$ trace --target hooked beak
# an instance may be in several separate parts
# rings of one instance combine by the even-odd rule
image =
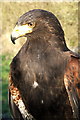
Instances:
[[[11,35],[11,40],[13,44],[15,44],[15,40],[26,35],[27,34],[32,32],[32,27],[28,26],[28,24],[24,25],[18,26],[16,26],[13,31]]]

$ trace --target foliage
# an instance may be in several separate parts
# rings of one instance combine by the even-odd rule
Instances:
[[[12,57],[11,55],[2,55],[2,112],[5,116],[5,114],[8,115],[9,113],[8,99],[8,78],[10,69],[9,65],[11,61]]]
[[[78,30],[80,31],[78,27],[78,17],[79,13],[78,8],[80,5],[78,2],[45,2],[0,2],[0,19],[1,17],[0,26],[0,35],[2,39],[0,41],[2,45],[1,47],[0,45],[0,50],[2,50],[2,103],[3,113],[8,113],[9,115],[8,96],[8,77],[10,68],[9,66],[12,59],[16,54],[18,52],[22,45],[25,41],[25,38],[22,42],[22,39],[21,39],[17,41],[15,46],[11,43],[10,36],[11,33],[13,29],[15,24],[20,16],[24,13],[32,9],[44,9],[50,11],[56,15],[60,22],[63,28],[65,35],[66,42],[69,48],[74,49],[76,49],[78,46],[78,42],[80,43],[78,40]],[[80,33],[79,31],[79,35],[80,37]],[[79,45],[80,47],[80,44]]]

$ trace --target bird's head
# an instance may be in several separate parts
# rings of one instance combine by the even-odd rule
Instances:
[[[15,27],[11,35],[11,39],[14,44],[15,44],[15,40],[21,37],[26,37],[31,39],[32,37],[32,40],[36,38],[39,39],[40,37],[42,41],[44,39],[48,40],[46,39],[50,40],[51,37],[55,35],[56,36],[58,37],[56,38],[60,37],[59,40],[55,41],[55,39],[52,40],[56,43],[56,42],[60,42],[58,43],[61,44],[65,43],[64,37],[64,33],[60,24],[58,20],[55,16],[55,15],[50,12],[43,10],[39,9],[35,9],[33,10],[32,10],[28,12],[27,12],[21,16],[17,22]]]

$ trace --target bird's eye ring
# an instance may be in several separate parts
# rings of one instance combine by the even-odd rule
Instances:
[[[32,23],[28,23],[29,27],[30,26],[34,25]]]
[[[30,22],[29,21],[28,26],[33,27],[34,27],[35,24]]]

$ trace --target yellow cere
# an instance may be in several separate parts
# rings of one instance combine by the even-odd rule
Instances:
[[[28,33],[31,33],[32,31],[32,27],[31,27],[26,24],[27,25],[17,26],[15,27],[12,33],[12,37],[16,37],[17,38],[24,35]]]

